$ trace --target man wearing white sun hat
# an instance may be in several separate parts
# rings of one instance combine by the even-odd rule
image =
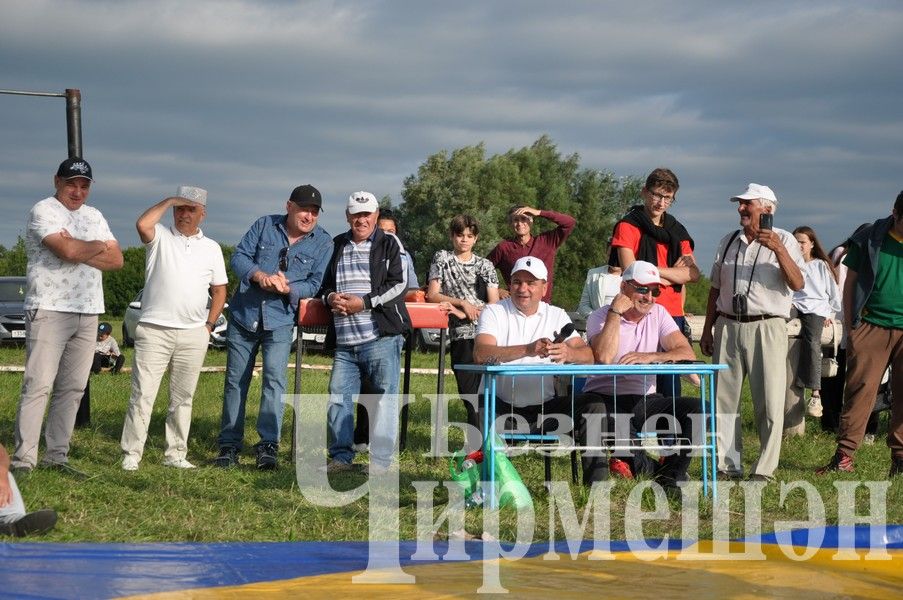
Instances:
[[[797,241],[789,231],[772,227],[772,219],[779,200],[768,186],[750,183],[744,193],[731,198],[738,206],[741,229],[725,235],[719,243],[711,273],[711,284],[704,327],[700,343],[702,352],[728,367],[717,374],[718,468],[723,476],[738,478],[743,473],[741,461],[742,445],[739,419],[741,389],[744,378],[748,378],[761,449],[759,457],[751,467],[750,479],[771,481],[779,462],[786,390],[786,360],[788,349],[786,322],[790,315],[793,291],[803,288],[802,270],[804,263]]]
[[[187,440],[190,427],[193,396],[208,346],[209,336],[225,304],[227,279],[222,251],[218,243],[206,237],[199,226],[206,216],[207,191],[198,187],[180,186],[175,196],[164,199],[147,209],[135,224],[146,251],[146,280],[142,298],[141,316],[135,330],[135,352],[133,360],[131,395],[121,437],[122,469],[130,471],[137,470],[143,454],[154,401],[166,368],[170,369],[170,399],[165,428],[164,465],[182,469],[195,468],[187,459]],[[167,227],[159,222],[172,207],[174,225]]]

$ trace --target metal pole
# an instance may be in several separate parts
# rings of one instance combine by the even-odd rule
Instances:
[[[81,97],[80,90],[76,89],[66,89],[66,107],[67,127],[68,157],[83,157],[82,150],[81,109]]]
[[[80,90],[76,89],[67,89],[65,93],[40,92],[36,92],[16,90],[6,90],[0,89],[0,94],[45,97],[60,97],[66,99],[67,106],[66,110],[67,124],[68,156],[71,157],[75,156],[82,157],[81,107],[80,109],[81,97]]]

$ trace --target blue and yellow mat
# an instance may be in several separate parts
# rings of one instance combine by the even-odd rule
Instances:
[[[330,597],[403,598],[474,596],[485,582],[482,541],[465,543],[466,560],[443,560],[448,544],[440,541],[430,545],[440,559],[428,561],[414,560],[416,542],[399,543],[400,566],[417,580],[412,584],[354,584],[351,578],[368,568],[368,542],[299,542],[295,543],[238,543],[70,544],[48,543],[0,544],[0,597],[47,599],[141,597],[167,598],[290,597]],[[903,525],[886,526],[878,540],[867,527],[797,530],[726,543],[666,541],[582,543],[572,547],[566,542],[532,545],[520,560],[486,558],[496,562],[500,584],[518,598],[566,598],[601,592],[611,597],[654,598],[691,596],[698,598],[736,598],[785,597],[798,599],[834,596],[885,599],[903,596]]]

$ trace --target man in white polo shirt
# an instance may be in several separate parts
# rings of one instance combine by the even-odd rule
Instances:
[[[142,299],[141,317],[135,331],[135,352],[133,362],[131,394],[121,439],[123,453],[122,468],[129,471],[137,470],[142,456],[154,401],[165,370],[170,365],[170,401],[166,424],[164,465],[184,469],[195,468],[186,458],[193,396],[207,349],[210,333],[223,308],[226,297],[227,276],[220,244],[205,236],[199,227],[206,215],[207,192],[199,188],[181,185],[175,197],[165,199],[151,207],[140,216],[136,224],[139,235],[146,248],[146,281]],[[158,223],[171,206],[175,224],[168,228]]]
[[[25,372],[16,420],[15,445],[11,468],[27,472],[36,466],[41,428],[49,397],[52,393],[45,429],[46,452],[42,464],[55,467],[65,466],[77,411],[88,379],[93,358],[99,314],[104,312],[101,272],[122,268],[123,258],[119,245],[100,211],[86,204],[93,180],[91,167],[84,159],[73,157],[61,162],[54,178],[55,194],[36,203],[29,213],[26,225],[25,243],[28,262],[25,300],[26,344]]]

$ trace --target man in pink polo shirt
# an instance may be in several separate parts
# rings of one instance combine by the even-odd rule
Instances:
[[[587,335],[597,364],[644,364],[695,359],[695,355],[687,340],[667,311],[655,301],[662,294],[662,281],[657,266],[644,261],[635,261],[624,271],[620,291],[610,305],[595,310],[587,319]],[[668,435],[691,440],[693,432],[691,415],[699,410],[699,399],[686,397],[668,398],[656,392],[655,377],[640,375],[590,376],[577,403],[583,406],[583,415],[596,414],[608,415],[614,423],[614,437],[619,444],[636,437],[636,432],[655,427],[661,435],[660,423],[667,422]],[[689,451],[672,452],[660,465],[641,449],[617,452],[630,467],[633,474],[649,474],[667,489],[675,489],[679,482],[686,480],[686,472],[691,459]],[[608,478],[608,461],[601,452],[586,452],[583,457],[584,481],[596,481]],[[612,427],[601,437],[611,439]]]

